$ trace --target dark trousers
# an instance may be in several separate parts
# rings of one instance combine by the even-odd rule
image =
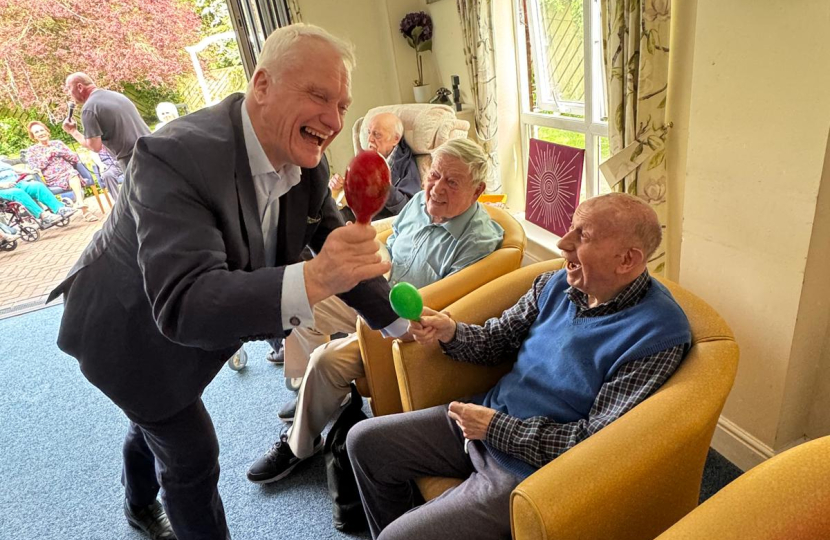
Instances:
[[[156,422],[147,422],[132,417],[124,443],[122,479],[128,501],[135,506],[146,506],[153,503],[161,487],[162,501],[178,540],[230,540],[223,506],[217,487],[220,469],[218,461],[219,451],[218,442],[212,421],[200,398],[187,408],[164,420]]]
[[[372,536],[381,540],[508,540],[511,536],[509,506],[510,493],[522,480],[497,463],[479,440],[468,444],[469,455],[464,452],[464,438],[459,428],[447,415],[447,404],[427,409],[373,418],[356,424],[349,433],[347,440],[348,454],[353,467]],[[464,479],[463,483],[428,502],[415,508],[417,501],[412,486],[415,479],[427,476],[437,476]]]

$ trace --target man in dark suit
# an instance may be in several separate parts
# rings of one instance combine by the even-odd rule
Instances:
[[[267,40],[246,95],[232,95],[219,104],[170,122],[155,134],[138,140],[115,210],[53,295],[65,294],[64,314],[58,339],[59,348],[78,359],[83,374],[126,413],[131,422],[123,449],[124,510],[129,523],[154,539],[229,539],[222,502],[217,489],[219,448],[212,422],[200,395],[228,359],[246,340],[281,339],[293,328],[313,324],[311,306],[334,294],[359,311],[372,327],[400,336],[401,323],[388,306],[388,285],[381,275],[389,269],[377,252],[373,228],[363,225],[344,225],[327,188],[328,166],[322,159],[324,150],[341,130],[350,98],[350,72],[355,60],[349,46],[316,27],[295,25],[275,31]],[[316,255],[311,261],[297,262],[306,244]],[[164,508],[155,500],[161,486]]]

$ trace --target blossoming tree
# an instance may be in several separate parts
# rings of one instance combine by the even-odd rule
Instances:
[[[62,84],[67,74],[77,71],[87,72],[102,87],[121,89],[125,82],[157,86],[172,84],[177,76],[189,69],[190,65],[184,47],[197,40],[200,22],[192,1],[171,0],[42,0],[0,0],[0,104],[12,108],[35,109],[52,117],[66,102]]]

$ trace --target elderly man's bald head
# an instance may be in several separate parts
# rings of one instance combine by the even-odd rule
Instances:
[[[646,261],[656,250],[662,241],[662,229],[657,214],[651,206],[640,198],[624,193],[615,192],[588,199],[581,205],[588,209],[601,212],[608,221],[608,232],[618,235],[622,241],[629,245],[625,247],[637,247],[643,250]]]
[[[96,87],[95,83],[92,78],[82,72],[76,72],[67,76],[64,89],[67,94],[72,97],[75,102],[79,105],[85,103],[89,96]]]

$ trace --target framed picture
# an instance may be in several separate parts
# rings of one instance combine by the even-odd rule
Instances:
[[[567,233],[571,225],[574,212],[579,202],[584,160],[584,150],[530,138],[529,151],[525,219],[561,237]]]

